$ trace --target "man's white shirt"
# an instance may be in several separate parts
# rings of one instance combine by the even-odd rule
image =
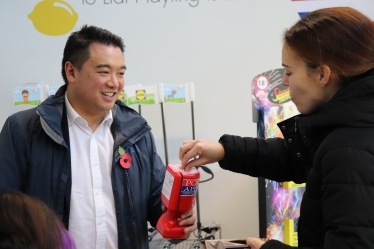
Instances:
[[[70,210],[69,223],[69,231],[74,239],[78,249],[112,249],[118,247],[118,236],[116,216],[114,200],[111,182],[111,177],[113,150],[113,138],[110,131],[110,127],[113,121],[111,109],[107,112],[102,122],[94,132],[88,127],[88,123],[72,108],[65,93],[65,99],[69,129],[72,181]]]

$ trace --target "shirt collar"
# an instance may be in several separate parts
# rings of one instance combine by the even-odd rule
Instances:
[[[68,124],[69,126],[75,122],[80,122],[78,121],[79,119],[81,123],[83,121],[87,124],[86,120],[77,113],[71,105],[68,99],[67,94],[65,91],[65,99],[66,109]],[[107,111],[103,119],[102,124],[107,123],[109,127],[112,124],[113,120],[112,114],[112,110],[108,110],[110,111]]]

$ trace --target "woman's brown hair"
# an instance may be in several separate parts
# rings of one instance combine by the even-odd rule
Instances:
[[[29,249],[60,249],[62,244],[61,230],[63,226],[54,213],[43,202],[19,192],[13,191],[0,191],[0,247],[5,246],[11,246],[16,248]]]
[[[284,42],[302,58],[306,61],[307,67],[311,69],[315,68],[320,65],[325,64],[329,66],[332,72],[332,76],[341,81],[345,81],[349,78],[363,73],[374,68],[374,24],[370,19],[360,12],[354,9],[347,7],[335,7],[331,8],[320,9],[312,12],[305,16],[284,33]]]

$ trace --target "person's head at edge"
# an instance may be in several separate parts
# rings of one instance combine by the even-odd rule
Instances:
[[[118,36],[104,29],[98,27],[85,25],[78,31],[72,33],[67,40],[64,51],[62,63],[62,76],[67,86],[67,94],[69,102],[75,110],[89,123],[92,119],[101,121],[106,112],[112,108],[123,88],[124,84],[124,74],[126,69],[123,56],[124,48],[123,40]]]
[[[9,191],[1,190],[0,195],[0,248],[44,249],[76,248],[75,245],[67,231],[64,229],[63,225],[52,210],[51,210],[42,202],[32,197],[17,191]]]
[[[283,79],[282,84],[289,87],[291,98],[301,114],[310,114],[318,110],[329,101],[342,86],[348,82],[350,78],[354,77],[374,68],[374,25],[370,19],[358,11],[348,7],[336,7],[332,8],[327,8],[314,11],[305,16],[284,33],[284,42],[282,50],[282,64],[286,70]]]

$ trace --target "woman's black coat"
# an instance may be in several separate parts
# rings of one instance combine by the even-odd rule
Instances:
[[[299,247],[308,248],[343,249],[350,248],[361,249],[374,248],[374,69],[351,80],[347,85],[340,89],[330,101],[316,113],[309,115],[299,115],[277,124],[284,135],[284,139],[278,138],[263,139],[255,138],[244,138],[236,136],[226,135],[222,136],[220,140],[225,150],[225,156],[219,165],[224,169],[257,177],[262,177],[280,182],[291,181],[298,183],[306,182],[306,188],[301,205],[298,232]],[[277,241],[271,240],[263,245],[260,249],[271,249],[292,248]]]

